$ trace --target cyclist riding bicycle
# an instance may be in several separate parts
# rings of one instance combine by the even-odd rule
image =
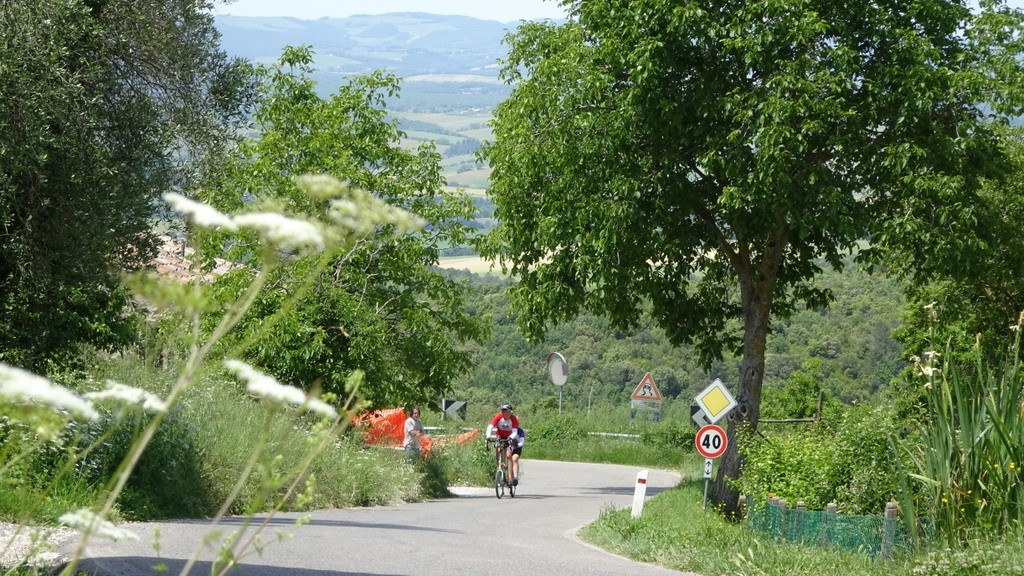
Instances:
[[[515,472],[514,485],[518,485],[519,463],[525,443],[526,437],[525,431],[521,428],[517,427],[516,431],[516,435],[514,439],[510,441],[511,457],[512,466]]]
[[[518,430],[520,426],[518,417],[513,414],[512,404],[506,403],[501,405],[500,410],[492,419],[486,431],[487,438],[496,440],[496,448],[500,445],[499,441],[506,440],[505,447],[506,456],[511,465],[512,486],[518,485],[519,467],[519,457],[514,455],[517,451],[521,453],[521,448],[517,448]],[[496,450],[496,460],[498,455]]]

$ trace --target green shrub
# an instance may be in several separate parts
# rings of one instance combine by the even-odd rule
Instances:
[[[3,447],[0,457],[0,517],[7,521],[22,522],[28,520],[51,522],[67,511],[89,505],[97,499],[106,476],[95,466],[83,460],[74,460],[81,442],[99,427],[94,423],[84,424],[74,421],[68,422],[61,434],[51,439],[44,439],[28,426],[14,420],[2,420],[0,424],[0,443]]]
[[[646,427],[640,431],[640,437],[643,444],[661,449],[678,449],[690,453],[697,451],[694,443],[695,431],[693,425],[675,420],[663,420],[654,425]]]
[[[528,442],[552,441],[567,442],[582,440],[587,434],[577,415],[562,414],[540,421],[531,423],[528,429]]]
[[[836,502],[840,512],[851,514],[881,514],[886,502],[900,495],[900,456],[893,451],[893,441],[901,427],[889,407],[850,407],[837,415],[835,422],[803,425],[798,428],[773,428],[762,425],[760,436],[742,440],[741,447],[745,460],[742,475],[738,482],[739,489],[758,503],[763,503],[770,493],[792,502],[803,501],[809,509],[821,510],[830,502]]]
[[[118,507],[124,517],[130,520],[145,520],[187,517],[192,518],[211,517],[216,513],[220,503],[219,494],[210,489],[216,484],[210,481],[210,469],[203,460],[202,444],[196,427],[177,405],[167,413],[146,448],[117,501]],[[104,444],[105,458],[111,477],[117,464],[127,455],[133,441],[151,420],[152,416],[136,413],[128,416],[110,442]]]
[[[905,436],[906,423],[898,417],[895,409],[890,403],[877,406],[858,406],[847,409],[839,418],[834,426],[836,441],[836,469],[832,472],[836,486],[836,500],[840,511],[853,514],[878,514],[883,511],[886,503],[900,495],[902,488],[901,477],[905,477],[905,471],[909,461],[904,451],[894,449],[901,443],[914,441]]]
[[[741,492],[746,494],[757,504],[763,503],[770,493],[791,502],[802,501],[811,509],[821,509],[836,498],[836,485],[832,477],[837,466],[835,461],[837,441],[829,429],[819,426],[768,434],[764,436],[742,439],[740,449],[744,456],[743,473],[738,482]]]

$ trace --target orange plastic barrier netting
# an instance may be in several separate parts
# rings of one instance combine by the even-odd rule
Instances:
[[[476,435],[480,433],[480,429],[473,429],[458,435],[454,438],[455,444],[462,445],[472,440]]]
[[[364,430],[364,439],[367,444],[402,446],[404,432],[403,427],[407,416],[402,408],[391,408],[373,411],[363,414],[354,419],[354,423],[358,426],[362,426]]]
[[[354,418],[354,424],[363,427],[364,433],[364,441],[369,444],[388,446],[395,448],[402,448],[404,436],[404,425],[407,415],[402,408],[388,408],[365,413]],[[424,455],[429,455],[431,449],[435,442],[440,445],[452,442],[461,445],[471,440],[476,434],[480,433],[480,429],[473,429],[462,433],[454,437],[442,437],[434,439],[428,436],[423,436],[420,441],[421,451]]]

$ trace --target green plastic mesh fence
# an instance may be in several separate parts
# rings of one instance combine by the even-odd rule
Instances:
[[[914,541],[907,532],[905,524],[896,516],[887,517],[883,515],[846,515],[833,512],[805,510],[798,508],[785,508],[775,503],[767,502],[758,505],[750,505],[747,509],[746,521],[751,528],[776,542],[788,542],[811,546],[831,547],[867,553],[873,556],[891,556],[899,551],[913,549]]]

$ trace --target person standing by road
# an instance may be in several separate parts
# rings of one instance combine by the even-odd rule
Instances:
[[[403,447],[406,461],[412,463],[419,459],[421,447],[420,440],[424,433],[424,429],[420,419],[420,409],[417,407],[413,407],[408,418],[405,420],[404,427]]]
[[[506,403],[501,405],[500,410],[492,419],[488,426],[486,436],[498,440],[508,440],[505,448],[507,458],[511,464],[512,484],[518,486],[519,466],[519,458],[513,456],[520,425],[519,419],[513,412],[512,404]]]

